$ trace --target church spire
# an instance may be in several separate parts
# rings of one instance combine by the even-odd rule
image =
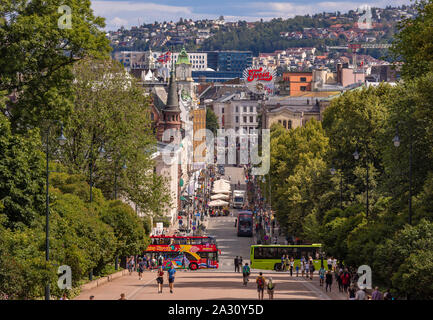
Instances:
[[[174,70],[173,59],[172,61],[172,65],[170,75],[168,91],[167,102],[165,110],[167,111],[171,111],[180,112],[178,96],[177,88],[177,84],[175,80]]]

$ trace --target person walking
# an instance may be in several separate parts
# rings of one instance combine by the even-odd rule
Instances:
[[[342,278],[342,283],[344,292],[347,293],[347,290],[350,284],[350,275],[347,269],[347,267],[343,273]]]
[[[173,288],[175,279],[175,275],[176,271],[174,267],[174,264],[172,263],[170,268],[167,273],[168,275],[168,279],[169,283],[170,293],[173,293]]]
[[[281,271],[285,271],[285,255],[282,255],[281,260]]]
[[[258,294],[258,298],[259,300],[263,300],[264,290],[266,284],[266,280],[263,276],[263,274],[264,273],[260,272],[258,277],[256,279],[257,288]]]
[[[334,273],[337,269],[337,260],[335,257],[332,261],[332,265]]]
[[[335,276],[336,276],[339,289],[339,292],[343,292],[342,277],[343,273],[342,271],[339,273],[335,272]]]
[[[383,298],[382,294],[379,290],[379,287],[376,286],[375,289],[372,294],[372,299],[370,300],[383,300]]]
[[[305,266],[303,261],[301,261],[301,267],[300,265],[301,269],[301,276],[304,277],[304,274]]]
[[[319,285],[323,287],[325,275],[325,269],[323,265],[322,265],[320,269],[319,270]]]
[[[300,276],[299,275],[299,266],[300,265],[296,264],[296,277]]]
[[[272,300],[273,300],[274,291],[275,287],[275,284],[273,282],[271,277],[270,277],[268,282],[267,285],[267,292],[269,296],[269,299]]]
[[[142,276],[144,271],[144,267],[145,265],[141,258],[139,260],[138,266],[138,270],[139,280],[142,280]]]
[[[67,292],[63,293],[62,298],[61,296],[60,300],[69,300],[66,293]]]
[[[287,254],[285,257],[285,270],[289,271],[290,267],[290,262],[289,257]]]
[[[307,262],[305,264],[305,271],[306,275],[305,275],[308,280],[309,276],[310,270],[310,265],[308,259]]]
[[[160,266],[158,270],[158,273],[156,281],[157,281],[158,285],[158,293],[162,293],[163,285],[163,280],[164,272],[162,266]]]
[[[248,264],[249,263],[245,263],[245,267],[244,265],[242,272],[243,276],[243,285],[246,286],[248,282],[248,278],[250,274],[250,268]]]
[[[387,289],[385,293],[384,292],[383,300],[394,300],[390,291],[390,289]]]
[[[366,295],[365,288],[361,289],[360,287],[359,290],[356,292],[355,296],[355,300],[366,300]]]
[[[239,272],[239,260],[237,255],[234,260],[235,272]]]
[[[356,290],[354,284],[353,284],[349,287],[348,292],[348,299],[351,300],[355,300],[356,294]]]
[[[290,263],[290,275],[293,276],[294,263],[294,259],[292,256],[290,259],[289,265]]]
[[[120,296],[121,297],[117,300],[127,300],[125,294],[126,293],[121,293]]]
[[[329,271],[326,274],[326,280],[325,278],[326,288],[325,286],[326,293],[328,290],[328,286],[329,288],[330,293],[332,291],[332,287],[333,277],[331,270],[327,270]]]
[[[327,262],[327,264],[328,270],[332,270],[332,264],[333,262],[332,257],[328,257]]]
[[[241,255],[239,258],[238,264],[239,268],[242,268],[243,264],[243,260]]]
[[[313,276],[315,269],[315,267],[313,261],[310,261],[310,270],[309,268],[310,274],[310,280],[313,280]]]

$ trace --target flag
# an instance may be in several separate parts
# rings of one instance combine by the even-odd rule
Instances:
[[[157,61],[161,63],[166,63],[170,61],[171,57],[171,52],[169,51],[167,52],[162,54],[158,57]]]

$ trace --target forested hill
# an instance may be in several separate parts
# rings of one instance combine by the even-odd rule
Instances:
[[[304,28],[327,28],[332,24],[327,20],[314,19],[310,17],[298,16],[294,18],[286,20],[280,19],[274,19],[268,22],[261,22],[255,23],[253,28],[245,22],[239,22],[238,28],[229,31],[221,30],[211,37],[205,40],[200,48],[203,50],[251,50],[255,56],[260,52],[272,52],[275,50],[281,50],[290,47],[300,47],[319,46],[325,43],[325,39],[288,39],[280,36],[281,32],[303,31]],[[333,44],[338,43],[338,41],[326,39],[326,44]]]
[[[239,22],[238,27],[230,30],[221,30],[203,42],[200,49],[204,51],[211,50],[251,50],[256,57],[261,52],[272,52],[276,50],[281,50],[292,47],[315,47],[320,50],[326,45],[333,45],[346,44],[350,41],[338,31],[336,37],[332,38],[327,37],[319,38],[318,36],[309,34],[304,31],[310,29],[318,31],[321,28],[328,30],[332,29],[332,26],[341,25],[340,30],[350,30],[354,24],[354,19],[343,18],[334,20],[307,16],[297,16],[297,17],[285,20],[280,18],[265,22],[257,22],[253,24],[245,22]],[[370,32],[378,40],[387,42],[391,39],[395,29],[395,23],[386,21]],[[298,37],[287,37],[281,33],[297,32],[302,33],[302,38]],[[377,30],[382,30],[384,35],[377,36]]]

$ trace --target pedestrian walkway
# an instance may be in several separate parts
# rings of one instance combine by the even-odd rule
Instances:
[[[94,296],[96,300],[115,300],[119,299],[121,293],[125,293],[127,300],[189,300],[242,299],[257,300],[257,293],[255,279],[257,275],[253,273],[250,277],[247,287],[242,286],[242,277],[241,273],[228,272],[224,273],[202,273],[195,271],[177,271],[174,286],[174,292],[172,295],[168,289],[168,285],[166,277],[164,277],[163,294],[157,294],[156,272],[145,272],[142,281],[138,281],[138,275],[134,272],[131,276],[127,275],[106,284],[106,285],[82,292],[75,300],[89,300],[90,295]],[[330,294],[327,294],[314,284],[318,279],[312,281],[292,278],[285,273],[264,272],[265,279],[272,277],[275,288],[274,300],[329,300],[343,297]],[[265,292],[265,300],[268,296]]]

